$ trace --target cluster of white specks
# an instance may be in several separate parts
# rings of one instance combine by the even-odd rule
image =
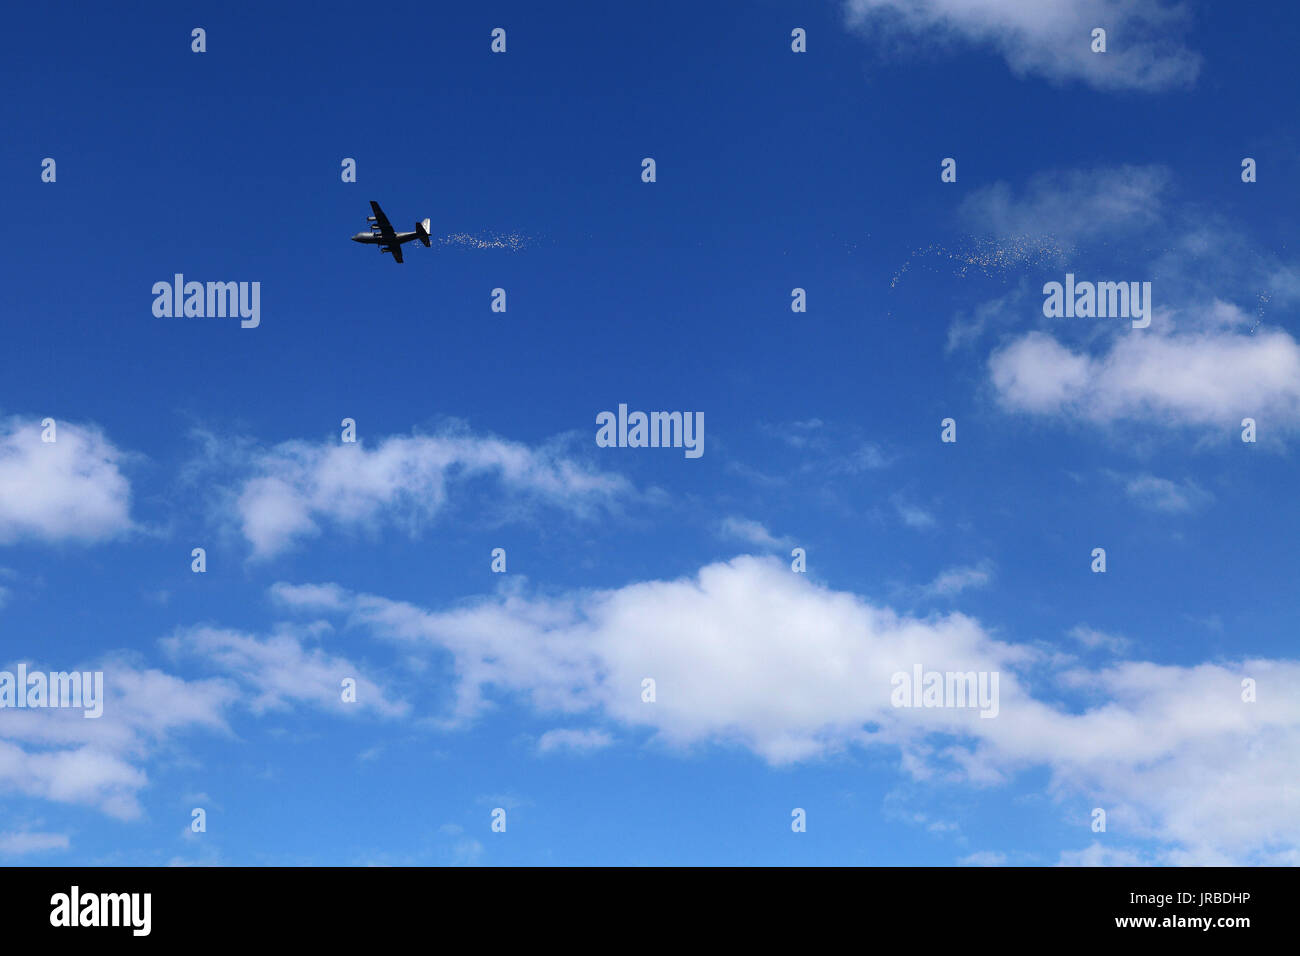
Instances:
[[[458,246],[476,249],[507,249],[513,251],[517,251],[523,248],[532,238],[518,233],[498,234],[494,233],[474,235],[466,233],[455,233],[437,239],[441,246]]]
[[[939,242],[913,252],[891,280],[890,287],[894,288],[916,258],[934,257],[954,263],[953,275],[964,279],[973,269],[989,277],[1002,275],[1011,269],[1045,264],[1059,260],[1066,250],[1053,236],[1020,236],[1003,239],[968,238],[956,249],[950,249]]]
[[[1257,309],[1257,318],[1255,323],[1249,333],[1253,334],[1262,322],[1263,315],[1266,307],[1271,298],[1271,292],[1262,292],[1257,294],[1259,305]]]

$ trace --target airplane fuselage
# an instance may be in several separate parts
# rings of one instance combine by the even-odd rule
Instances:
[[[388,244],[391,240],[386,240],[381,234],[364,231],[358,233],[351,237],[353,241],[368,244]],[[418,232],[396,232],[392,241],[399,244],[411,241],[418,237]]]

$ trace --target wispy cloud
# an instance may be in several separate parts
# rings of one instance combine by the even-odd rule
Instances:
[[[946,598],[955,596],[966,590],[984,587],[991,582],[995,569],[991,561],[985,560],[973,565],[951,567],[939,573],[934,580],[918,589],[922,596],[932,598]]]
[[[1157,91],[1190,86],[1197,77],[1202,59],[1182,42],[1189,25],[1186,7],[1152,0],[1127,0],[1123,3],[1099,0],[845,0],[845,17],[849,27],[879,40],[881,48],[907,37],[945,47],[957,41],[998,51],[1016,76],[1037,75],[1056,82],[1079,81],[1100,89]],[[1107,30],[1109,43],[1105,54],[1091,52],[1091,32],[1099,26]]]
[[[256,557],[269,557],[308,537],[319,535],[326,524],[354,530],[388,524],[415,533],[445,507],[453,491],[475,482],[487,484],[515,511],[540,504],[588,517],[612,507],[633,490],[620,475],[594,470],[565,455],[559,443],[535,447],[491,437],[451,432],[437,435],[396,436],[382,439],[373,450],[363,444],[288,442],[266,451],[250,451],[245,455],[252,476],[244,479],[232,503],[237,520]]]
[[[799,471],[804,474],[815,473],[822,475],[853,475],[888,468],[895,460],[876,442],[865,439],[857,428],[829,423],[819,418],[809,419],[776,424],[766,423],[760,425],[763,431],[798,453],[800,460]]]
[[[390,718],[408,713],[409,706],[390,691],[362,675],[360,667],[352,661],[308,644],[311,639],[285,631],[263,638],[230,630],[209,627],[183,629],[160,644],[175,659],[195,658],[250,688],[249,707],[256,713],[271,709],[284,710],[294,703],[306,702],[342,713],[371,711]],[[355,700],[344,702],[343,697],[343,680],[355,682]]]
[[[718,534],[725,539],[742,541],[759,548],[770,549],[783,549],[791,546],[792,538],[775,536],[761,523],[755,520],[734,516],[730,516],[719,522]]]
[[[1200,509],[1213,501],[1215,497],[1189,478],[1179,482],[1145,473],[1129,476],[1116,475],[1112,472],[1112,477],[1121,482],[1128,498],[1140,506],[1152,510],[1170,513],[1185,513]]]
[[[1089,650],[1102,650],[1116,654],[1125,653],[1131,645],[1131,641],[1127,638],[1119,635],[1111,634],[1082,624],[1076,626],[1069,631],[1068,636]]]
[[[937,525],[937,520],[932,513],[916,504],[909,502],[896,495],[891,501],[899,518],[909,527],[920,530],[925,530],[933,528]]]
[[[1164,209],[1171,178],[1168,168],[1158,165],[1123,165],[1036,173],[1020,190],[1003,181],[978,188],[959,205],[958,218],[972,231],[1002,238],[1047,237],[1066,243],[1114,235],[1117,229],[1129,233],[1158,226],[1165,221]]]
[[[17,856],[69,848],[70,844],[69,837],[65,834],[23,831],[0,832],[0,856]]]
[[[594,730],[554,729],[544,733],[538,741],[538,752],[544,754],[560,751],[587,753],[606,748],[613,744],[613,739],[609,734],[602,731]]]

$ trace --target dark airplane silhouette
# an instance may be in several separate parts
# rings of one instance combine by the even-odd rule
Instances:
[[[380,253],[391,253],[398,264],[404,261],[400,245],[418,238],[426,248],[431,245],[429,233],[430,219],[426,218],[421,222],[417,222],[413,232],[395,232],[390,222],[376,201],[370,201],[374,215],[367,217],[371,224],[370,231],[360,232],[350,238],[360,243],[381,245]]]

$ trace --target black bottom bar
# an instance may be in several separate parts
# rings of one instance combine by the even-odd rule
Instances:
[[[0,870],[0,909],[6,940],[41,939],[188,942],[278,941],[373,944],[401,931],[423,931],[446,943],[524,941],[537,946],[564,940],[655,948],[716,936],[735,944],[771,946],[781,938],[808,942],[845,936],[864,943],[901,937],[924,947],[938,941],[1017,942],[1092,939],[1188,942],[1196,938],[1221,946],[1291,936],[1297,873],[1292,869],[419,869],[278,868],[146,869],[29,868]],[[118,923],[108,926],[71,926],[72,922]]]

